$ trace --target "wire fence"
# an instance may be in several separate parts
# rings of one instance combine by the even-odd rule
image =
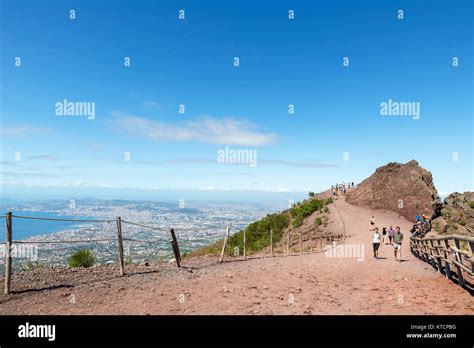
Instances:
[[[209,233],[213,228],[212,226],[195,228],[180,226],[181,238],[179,247],[174,227],[153,226],[142,223],[126,220],[122,220],[119,216],[115,219],[86,219],[64,218],[51,218],[19,215],[7,213],[5,217],[6,223],[6,239],[0,243],[0,254],[5,257],[0,257],[0,271],[3,265],[5,280],[5,294],[10,293],[12,271],[27,269],[40,266],[43,261],[47,266],[62,265],[70,260],[71,255],[82,249],[88,249],[92,252],[96,262],[107,264],[118,264],[122,275],[124,274],[124,264],[129,263],[137,263],[154,260],[174,260],[179,267],[181,262],[180,246],[185,253],[206,244],[212,243],[224,238],[226,234]],[[14,240],[12,219],[21,219],[85,223],[102,225],[99,229],[93,226],[80,231],[71,231],[55,234],[54,239],[49,235],[43,235],[31,237],[26,240]],[[196,232],[205,234],[198,236],[192,236]]]
[[[310,226],[294,230],[290,229],[286,229],[286,241],[282,240],[283,234],[283,230],[279,230],[275,235],[273,229],[266,231],[256,232],[254,231],[250,232],[247,228],[241,229],[230,225],[227,234],[224,239],[220,258],[220,262],[224,261],[224,256],[243,256],[244,259],[255,253],[260,257],[269,256],[273,257],[277,254],[289,256],[295,254],[302,254],[308,252],[318,252],[325,251],[329,245],[333,245],[345,242],[346,237],[345,226],[342,232],[336,233],[321,234],[314,226]],[[234,238],[230,239],[230,230],[237,232],[244,232],[238,237],[242,240],[235,240],[236,234],[234,234]],[[256,247],[249,238],[259,236]],[[264,239],[262,247],[262,237],[268,237]],[[342,221],[343,226],[345,221]],[[231,250],[228,249],[230,245]]]
[[[222,246],[220,262],[223,261],[229,239],[242,231],[242,242],[243,250],[228,252],[227,256],[248,256],[248,236],[268,236],[269,242],[269,254],[274,257],[274,249],[273,230],[256,233],[249,233],[247,224],[229,224],[225,234],[209,233],[211,226],[192,228],[184,226],[178,226],[180,240],[179,245],[177,236],[173,227],[152,226],[142,223],[122,219],[118,217],[114,219],[83,219],[55,218],[15,215],[9,212],[5,215],[6,225],[6,237],[5,242],[0,242],[0,254],[4,254],[0,259],[0,266],[4,259],[5,294],[9,294],[11,290],[11,278],[13,270],[21,270],[26,264],[26,270],[32,267],[41,266],[42,261],[49,265],[62,265],[70,260],[71,256],[80,250],[85,249],[92,251],[96,262],[107,264],[118,264],[120,273],[124,275],[125,264],[156,260],[167,260],[174,261],[179,268],[181,264],[181,250],[186,253],[200,247],[222,241]],[[27,240],[14,240],[12,219],[23,219],[70,222],[97,224],[103,224],[99,230],[91,227],[80,233],[76,231],[57,235],[51,241],[51,236],[42,236],[32,237]],[[300,254],[304,252],[303,239],[309,240],[309,248],[311,252],[315,249],[320,251],[326,247],[328,241],[332,243],[339,241],[341,236],[316,236],[312,239],[313,229],[301,229],[296,233],[289,231],[287,235],[287,247],[286,254],[290,255],[297,234],[300,247]],[[88,230],[93,232],[93,237],[88,237]],[[133,233],[129,233],[129,227],[133,227]],[[282,248],[283,243],[279,241],[278,247]],[[206,233],[196,236],[196,232]]]

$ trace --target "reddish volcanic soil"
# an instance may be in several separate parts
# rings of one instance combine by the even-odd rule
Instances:
[[[247,260],[235,259],[218,265],[216,257],[199,257],[183,261],[184,268],[178,269],[171,264],[144,266],[127,266],[130,274],[120,278],[112,267],[100,267],[76,271],[51,269],[13,276],[14,294],[0,298],[0,314],[251,314],[474,314],[474,299],[470,294],[409,253],[409,230],[411,223],[394,213],[354,206],[346,203],[344,197],[340,197],[335,204],[340,216],[344,220],[348,236],[345,245],[364,246],[363,259],[355,257],[329,257],[323,252],[290,256],[255,256]],[[375,215],[376,224],[381,230],[382,226],[400,226],[405,236],[402,254],[403,262],[395,262],[391,245],[383,245],[379,253],[380,259],[373,259],[372,254],[371,234],[368,229],[371,215]],[[333,222],[334,228],[341,228],[342,222]],[[331,217],[340,218],[334,209]],[[22,291],[33,288],[38,290]]]

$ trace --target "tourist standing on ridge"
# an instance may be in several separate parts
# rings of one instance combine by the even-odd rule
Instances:
[[[396,231],[393,237],[394,243],[394,251],[395,259],[396,261],[400,261],[401,263],[401,249],[403,238],[403,233],[401,233],[400,229],[401,228],[397,226],[396,229]],[[397,254],[399,254],[399,259],[397,260]]]
[[[378,258],[378,251],[380,244],[380,235],[377,227],[375,227],[375,230],[372,236],[374,258]]]

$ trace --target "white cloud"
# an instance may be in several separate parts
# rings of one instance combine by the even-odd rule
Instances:
[[[265,134],[255,130],[256,126],[248,121],[229,118],[219,119],[208,116],[204,116],[197,120],[189,121],[185,121],[175,124],[165,123],[131,115],[115,114],[117,117],[117,125],[119,129],[127,132],[145,137],[158,142],[163,141],[190,141],[213,144],[239,145],[242,146],[254,146],[267,145],[273,143],[276,139],[276,135],[272,134]]]
[[[144,106],[150,108],[157,110],[159,110],[161,109],[161,105],[157,102],[153,100],[147,100],[144,102]]]
[[[102,150],[105,146],[105,145],[100,143],[87,141],[85,140],[81,140],[76,142],[78,143],[93,151],[97,151]]]
[[[37,155],[33,156],[29,156],[28,159],[32,160],[36,160],[53,161],[57,161],[58,159],[58,157],[51,155]]]
[[[340,165],[330,163],[318,162],[297,162],[282,160],[259,160],[258,163],[261,164],[272,164],[289,166],[305,168],[333,168],[340,167]]]
[[[330,163],[320,162],[298,162],[282,160],[272,160],[258,159],[258,165],[278,165],[295,167],[302,168],[336,168],[341,166],[339,165]],[[219,164],[215,158],[182,158],[180,159],[171,159],[167,160],[167,163],[174,164],[199,163]],[[248,166],[248,164],[244,163],[242,165]],[[240,163],[235,163],[233,164],[237,165]]]
[[[38,128],[24,127],[3,127],[1,128],[0,129],[0,135],[5,136],[22,136],[34,134],[41,133],[48,131],[47,129]]]

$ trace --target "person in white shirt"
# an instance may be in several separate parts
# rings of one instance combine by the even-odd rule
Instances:
[[[380,241],[381,237],[377,227],[376,226],[373,234],[372,237],[373,246],[374,258],[378,258],[378,250],[380,245]]]

